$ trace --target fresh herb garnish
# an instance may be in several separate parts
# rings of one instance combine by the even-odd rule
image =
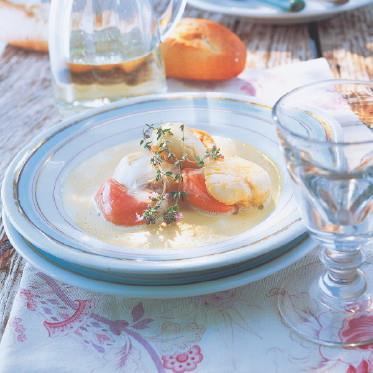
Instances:
[[[179,203],[185,199],[186,193],[180,190],[183,179],[182,170],[184,162],[188,160],[186,152],[182,151],[182,155],[179,160],[169,148],[170,136],[175,136],[170,128],[157,127],[152,124],[147,124],[143,134],[140,144],[145,150],[150,150],[153,154],[150,160],[151,164],[156,170],[156,174],[155,181],[161,183],[161,192],[155,193],[151,200],[151,205],[144,211],[143,216],[144,221],[148,224],[164,223],[169,224],[177,221],[180,216],[180,210]],[[213,145],[211,149],[207,149],[205,155],[197,160],[198,167],[203,167],[206,159],[216,159],[223,158],[220,149]],[[178,191],[167,192],[167,185],[171,182],[176,182],[178,185]],[[173,172],[162,167],[165,161],[171,161],[175,166]],[[180,127],[183,147],[185,147],[185,125],[181,123]],[[165,203],[167,200],[173,203],[169,207],[165,208]],[[156,139],[156,143],[152,144],[154,139]]]
[[[220,148],[217,148],[216,145],[213,145],[211,149],[207,149],[205,154],[204,157],[198,157],[197,162],[198,167],[203,167],[205,164],[206,159],[210,159],[215,160],[222,158],[222,155],[220,151]]]
[[[166,224],[170,224],[177,221],[177,218],[180,212],[179,211],[179,206],[178,204],[174,204],[167,208],[166,212],[163,215],[163,220]]]
[[[169,224],[177,221],[179,214],[179,203],[182,199],[183,193],[182,191],[167,193],[167,184],[175,180],[179,185],[179,189],[182,181],[182,165],[184,158],[177,160],[175,154],[171,152],[168,146],[169,142],[169,137],[173,135],[172,130],[168,128],[157,127],[153,125],[147,125],[147,129],[143,131],[143,137],[139,144],[145,148],[153,152],[150,162],[156,170],[156,174],[155,181],[162,183],[162,191],[155,194],[152,200],[152,204],[143,212],[143,218],[147,224],[154,224],[163,222]],[[165,160],[170,161],[174,161],[176,171],[166,170],[161,167]],[[165,210],[163,202],[168,199],[172,199],[174,203]],[[184,125],[181,123],[180,128],[182,132],[182,140],[184,144]],[[153,144],[154,133],[156,140],[156,144]]]

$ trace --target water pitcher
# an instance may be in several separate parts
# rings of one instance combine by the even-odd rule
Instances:
[[[166,88],[164,68],[159,44],[167,35],[184,10],[186,0],[170,0],[158,18],[155,11],[164,4],[148,0],[52,0],[50,18],[49,46],[51,66],[56,97],[59,104],[65,109],[96,107],[125,97],[164,92]]]

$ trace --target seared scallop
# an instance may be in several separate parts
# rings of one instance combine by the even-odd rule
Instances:
[[[183,163],[183,167],[191,167],[195,168],[198,167],[198,161],[204,158],[206,151],[214,146],[214,141],[211,135],[204,131],[188,127],[181,123],[170,122],[162,125],[161,130],[170,130],[164,132],[164,135],[160,138],[157,137],[157,131],[153,130],[151,138],[153,146],[151,147],[152,151],[157,151],[161,150],[161,144],[166,142],[169,152],[173,154],[175,158],[168,158],[165,151],[162,157],[168,162],[174,163],[177,160],[185,159]]]
[[[257,164],[243,158],[236,156],[221,159],[209,161],[203,169],[205,179],[206,189],[211,196],[218,201],[227,205],[234,205],[246,207],[259,206],[263,204],[270,196],[271,182],[270,178],[266,170]]]

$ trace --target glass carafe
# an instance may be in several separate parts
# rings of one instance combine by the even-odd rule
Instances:
[[[155,15],[154,2],[147,0],[52,0],[50,18],[49,49],[55,94],[59,105],[64,109],[78,109],[98,106],[127,97],[163,92],[167,89],[163,63],[159,45],[182,14],[186,0],[170,0],[159,18]]]

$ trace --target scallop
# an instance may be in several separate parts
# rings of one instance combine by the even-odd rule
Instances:
[[[141,189],[149,183],[155,178],[155,170],[152,166],[150,162],[151,155],[141,152],[133,152],[123,157],[115,169],[113,176],[113,179],[125,186],[130,190]]]
[[[153,150],[159,150],[159,148],[161,141],[166,141],[169,151],[179,160],[184,156],[187,160],[186,164],[190,167],[194,165],[205,156],[206,150],[214,145],[214,140],[207,132],[188,127],[181,123],[171,122],[169,123],[165,123],[160,127],[164,130],[169,129],[171,132],[163,134],[162,139],[157,139],[157,134],[154,130],[152,136]]]
[[[269,175],[265,169],[253,162],[237,156],[233,156],[222,159],[209,161],[203,169],[207,191],[213,198],[222,203],[229,205],[236,205],[246,207],[256,206],[257,207],[264,204],[271,194],[271,181]]]

